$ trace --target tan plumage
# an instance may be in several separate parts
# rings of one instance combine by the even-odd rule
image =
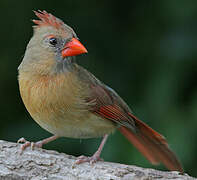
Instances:
[[[116,92],[101,82],[89,72],[80,66],[76,64],[75,60],[72,56],[88,52],[85,48],[77,39],[78,39],[72,28],[66,25],[59,19],[50,14],[45,11],[34,12],[41,20],[33,20],[37,26],[34,26],[34,35],[28,45],[22,62],[19,67],[19,74],[18,78],[21,96],[28,111],[36,122],[42,127],[53,134],[53,136],[35,144],[39,147],[61,136],[76,138],[90,138],[103,136],[104,137],[99,148],[92,157],[80,157],[76,163],[89,162],[94,162],[100,159],[100,154],[108,135],[118,128],[122,134],[126,136],[129,141],[153,164],[161,162],[170,170],[176,170],[183,172],[182,166],[174,154],[169,147],[164,137],[136,118],[132,113],[130,109],[124,101],[120,98]],[[22,147],[23,149],[31,144],[27,141]]]
[[[85,102],[86,97],[88,97],[88,87],[77,78],[74,72],[67,72],[66,76],[63,74],[48,76],[34,76],[29,72],[23,72],[19,71],[19,85],[22,99],[27,109],[33,118],[39,125],[53,134],[60,136],[76,138],[83,138],[98,137],[111,133],[115,129],[115,125],[111,122],[103,119],[93,114],[89,111],[90,107],[94,102]]]

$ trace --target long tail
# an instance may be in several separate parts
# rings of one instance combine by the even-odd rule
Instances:
[[[135,120],[136,125],[137,129],[136,132],[132,132],[129,128],[121,126],[119,129],[122,134],[143,154],[152,164],[157,164],[161,162],[162,163],[170,170],[174,170],[178,171],[183,172],[183,169],[179,161],[176,156],[170,149],[164,137],[155,131],[154,130],[131,114],[129,114],[130,117]]]

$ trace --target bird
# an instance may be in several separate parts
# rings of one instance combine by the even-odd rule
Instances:
[[[24,138],[20,138],[18,141],[21,145],[22,151],[29,146],[34,147],[41,147],[45,144],[50,142],[60,137],[78,138],[82,139],[103,137],[100,145],[97,151],[91,157],[83,156],[79,156],[76,161],[76,164],[87,162],[94,163],[101,160],[100,155],[108,136],[116,130],[118,130],[153,164],[163,163],[167,169],[183,172],[183,167],[175,154],[170,148],[165,138],[135,116],[129,107],[119,95],[111,88],[99,80],[91,73],[76,62],[76,56],[87,53],[87,50],[80,41],[73,29],[58,18],[44,10],[33,11],[38,19],[34,20],[33,35],[28,44],[23,58],[18,68],[18,78],[20,94],[26,108],[33,119],[44,129],[53,134],[53,136],[34,143],[28,141]]]

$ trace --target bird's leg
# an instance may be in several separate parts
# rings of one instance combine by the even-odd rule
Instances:
[[[35,147],[41,148],[43,145],[48,143],[58,138],[59,137],[55,135],[53,136],[52,136],[48,138],[42,140],[34,143],[35,142],[31,142],[24,139],[26,138],[23,138],[23,137],[18,140],[17,143],[25,143],[21,145],[21,149],[22,151],[26,148],[30,146],[31,146],[31,150],[32,149]]]
[[[105,134],[100,145],[98,149],[93,155],[94,156],[89,157],[83,156],[78,157],[76,161],[75,160],[75,164],[80,164],[86,162],[90,162],[90,164],[92,164],[96,162],[97,161],[102,160],[100,157],[101,152],[108,137],[107,133],[106,136]]]

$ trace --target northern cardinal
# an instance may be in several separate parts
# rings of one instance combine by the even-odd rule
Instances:
[[[117,93],[97,79],[94,75],[76,63],[74,56],[88,52],[86,48],[81,44],[72,28],[67,25],[62,21],[46,11],[38,11],[34,13],[40,20],[32,20],[35,24],[34,29],[34,34],[27,46],[24,57],[18,69],[19,73],[18,77],[19,83],[20,93],[24,103],[28,111],[34,120],[42,127],[53,134],[53,136],[35,143],[31,143],[23,138],[19,139],[19,142],[25,142],[22,145],[22,150],[31,145],[39,147],[59,137],[84,138],[104,137],[98,149],[92,157],[80,156],[75,163],[90,162],[92,163],[100,160],[100,154],[109,134],[118,129],[145,157],[153,164],[163,163],[169,170],[175,170],[183,172],[183,168],[175,155],[170,149],[164,137],[152,129],[147,125],[134,116],[132,112],[125,102],[121,99]]]

